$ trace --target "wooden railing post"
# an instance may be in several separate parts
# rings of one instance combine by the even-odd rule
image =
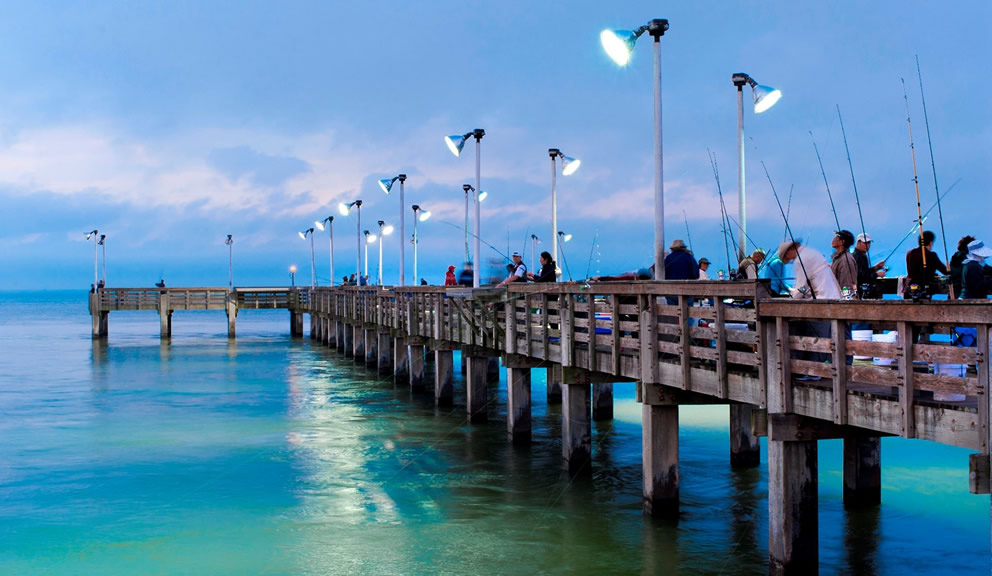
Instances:
[[[660,381],[658,351],[658,328],[657,299],[654,294],[638,296],[640,352],[639,362],[641,370],[641,380],[645,383],[656,383]]]
[[[846,360],[846,322],[842,320],[831,320],[832,334],[832,362],[834,370],[833,381],[833,421],[837,424],[847,424],[848,419],[847,400],[847,384],[848,374]]]
[[[900,389],[901,433],[902,437],[911,438],[915,436],[915,423],[913,403],[914,398],[913,381],[913,350],[912,331],[908,323],[904,321],[897,322],[898,338],[897,352],[901,385]]]

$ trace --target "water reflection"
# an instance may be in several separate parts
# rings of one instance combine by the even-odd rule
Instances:
[[[871,506],[860,509],[850,509],[846,511],[844,540],[847,566],[851,574],[870,575],[878,573],[878,552],[880,521],[880,506]]]

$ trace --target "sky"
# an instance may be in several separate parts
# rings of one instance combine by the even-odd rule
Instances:
[[[395,225],[406,211],[406,278],[413,280],[412,203],[431,211],[432,219],[419,224],[419,276],[440,284],[447,266],[464,262],[464,183],[474,183],[474,140],[458,158],[445,148],[443,136],[484,128],[481,147],[482,217],[483,261],[520,250],[529,265],[532,233],[551,249],[551,146],[583,161],[577,173],[558,177],[558,228],[573,235],[559,263],[573,279],[646,267],[653,260],[653,47],[647,33],[637,42],[630,65],[620,69],[603,52],[598,35],[603,28],[635,28],[654,18],[668,18],[671,27],[661,40],[664,160],[665,244],[681,238],[716,268],[728,268],[718,192],[707,150],[715,154],[727,210],[737,220],[737,105],[731,74],[742,71],[784,93],[779,104],[758,116],[745,104],[748,236],[763,248],[778,246],[786,228],[771,188],[789,208],[792,233],[829,255],[834,219],[809,132],[814,134],[841,227],[861,232],[855,185],[866,230],[874,237],[873,261],[893,250],[918,217],[903,78],[908,96],[922,211],[935,203],[935,166],[949,253],[965,233],[990,241],[988,183],[992,181],[991,2],[972,0],[937,5],[918,1],[840,2],[744,1],[675,3],[394,1],[356,2],[38,2],[5,4],[0,36],[0,289],[85,289],[93,282],[94,252],[86,231],[106,233],[106,281],[112,286],[224,286],[229,274],[228,234],[232,235],[235,286],[286,286],[292,264],[302,285],[310,281],[310,242],[297,234],[333,214],[335,276],[355,272],[358,243],[355,215],[339,216],[337,203],[362,199],[362,227],[375,232],[377,219]],[[317,284],[329,282],[328,231],[318,232],[314,243]],[[383,244],[384,283],[398,281],[399,234]],[[377,187],[376,181],[406,173],[405,207]],[[944,259],[941,226],[935,210],[925,226],[938,234],[935,250]],[[889,261],[892,275],[902,271],[908,240]],[[923,114],[916,56],[923,76],[928,118]],[[850,151],[850,167],[836,110],[840,106]],[[378,249],[371,246],[369,272],[376,277]]]

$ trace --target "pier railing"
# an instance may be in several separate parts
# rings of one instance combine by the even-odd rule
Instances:
[[[989,453],[988,363],[992,302],[808,301],[772,298],[762,282],[664,282],[522,285],[503,290],[432,287],[357,287],[317,288],[305,310],[327,313],[344,322],[390,332],[396,337],[411,337],[486,350],[495,355],[518,356],[640,383],[639,397],[650,404],[654,384],[712,397],[717,401],[740,402],[768,409],[770,414],[790,413],[903,437],[926,439]]]

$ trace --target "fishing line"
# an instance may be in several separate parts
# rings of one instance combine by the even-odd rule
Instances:
[[[719,176],[717,163],[715,154],[711,152],[707,147],[707,152],[711,165],[717,186],[720,201],[721,213],[721,227],[723,232],[725,245],[727,264],[727,273],[729,278],[732,269],[737,267],[731,265],[730,255],[728,240],[728,233],[730,242],[736,246],[736,242],[733,237],[733,233],[730,228],[725,205]]]
[[[839,106],[839,103],[836,107],[839,121],[841,129],[851,176],[859,217],[861,224],[862,234],[867,235],[866,231],[858,192],[855,179],[853,167],[849,150],[848,142]],[[870,259],[868,250],[866,246],[866,256]],[[838,230],[840,229],[838,223]]]
[[[826,190],[831,207],[835,220],[836,230],[841,230],[838,216],[829,186],[822,161],[815,139],[811,130],[809,132],[813,145],[825,185]],[[790,209],[791,207],[791,189],[790,191]],[[852,180],[853,178],[853,167],[852,169]],[[845,137],[845,147],[846,145],[846,135]],[[862,221],[862,229],[864,227]]]
[[[927,113],[923,84],[918,55],[916,55],[916,61],[921,93],[921,98],[925,121],[930,156],[933,173],[935,192],[937,199],[938,216],[940,225],[945,261],[949,263],[944,225],[937,176]],[[954,298],[952,282],[949,289],[951,291],[950,298]]]
[[[888,257],[882,260],[884,261],[888,261],[908,238],[916,232],[919,225],[917,222],[904,237],[900,241],[892,251],[888,253]],[[959,178],[949,186],[941,196],[941,199],[945,198],[949,192],[955,188],[963,179]],[[927,212],[923,214],[923,221],[925,222],[928,218],[929,214],[938,206],[936,202],[931,205]]]
[[[909,132],[910,145],[913,165],[913,178],[916,194],[916,200],[918,212],[918,222],[920,234],[920,244],[923,267],[925,271],[927,266],[926,259],[926,249],[923,245],[924,232],[923,229],[923,219],[921,207],[916,163],[915,156],[915,148],[913,141],[910,112],[907,94],[904,79],[900,78],[903,88],[907,114],[907,120]]]

